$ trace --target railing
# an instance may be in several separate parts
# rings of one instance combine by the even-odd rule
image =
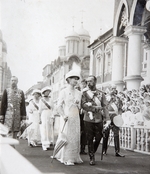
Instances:
[[[146,120],[142,122],[141,121],[140,119],[140,123],[142,125],[137,125],[138,121],[136,119],[131,121],[130,123],[130,118],[127,123],[125,119],[125,124],[121,127],[120,128],[120,147],[124,149],[132,150],[138,152],[145,153],[150,155],[150,121],[146,121]],[[114,142],[112,141],[113,137],[113,132],[110,132],[110,145],[113,146],[114,146]],[[130,115],[131,117],[134,115]]]

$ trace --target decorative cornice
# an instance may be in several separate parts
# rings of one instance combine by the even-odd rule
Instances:
[[[140,26],[135,26],[129,25],[131,26],[127,26],[125,30],[125,33],[124,34],[128,36],[132,35],[132,34],[136,35],[134,34],[139,35],[140,35],[144,34],[147,30],[146,31],[146,27]]]
[[[127,38],[119,37],[114,36],[110,41],[110,44],[112,45],[119,44],[117,43],[122,44],[123,44],[123,45],[128,42],[128,39]]]
[[[131,75],[124,77],[123,81],[124,80],[125,81],[136,80],[143,81],[144,79],[140,76],[142,75]]]
[[[120,85],[124,84],[124,81],[120,80],[116,80],[118,81],[112,81],[112,83],[116,85]]]

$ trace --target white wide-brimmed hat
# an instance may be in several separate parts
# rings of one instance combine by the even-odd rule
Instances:
[[[50,93],[52,89],[48,86],[47,86],[45,87],[41,90],[42,95],[45,91],[50,91]]]
[[[75,71],[76,70],[72,70],[70,71],[66,74],[65,78],[67,81],[67,78],[72,77],[78,77],[78,79],[80,79],[80,75],[79,72]]]
[[[32,93],[33,96],[35,93],[39,93],[41,96],[41,91],[38,89],[34,89]]]

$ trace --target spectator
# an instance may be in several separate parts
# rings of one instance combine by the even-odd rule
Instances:
[[[105,132],[105,137],[103,141],[104,152],[102,153],[106,154],[107,153],[108,141],[109,135],[110,133],[110,129],[112,129],[114,136],[115,153],[115,156],[118,157],[125,157],[125,155],[122,155],[120,152],[120,144],[119,140],[120,142],[119,133],[119,125],[116,125],[114,120],[115,118],[120,119],[123,117],[121,116],[123,111],[122,108],[122,103],[120,99],[116,94],[115,92],[111,92],[110,95],[110,101],[108,101],[108,105],[109,115],[111,120],[111,124],[107,127],[105,129],[104,134]]]

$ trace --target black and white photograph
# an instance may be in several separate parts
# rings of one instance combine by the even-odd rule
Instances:
[[[150,0],[0,0],[0,174],[150,174]]]

